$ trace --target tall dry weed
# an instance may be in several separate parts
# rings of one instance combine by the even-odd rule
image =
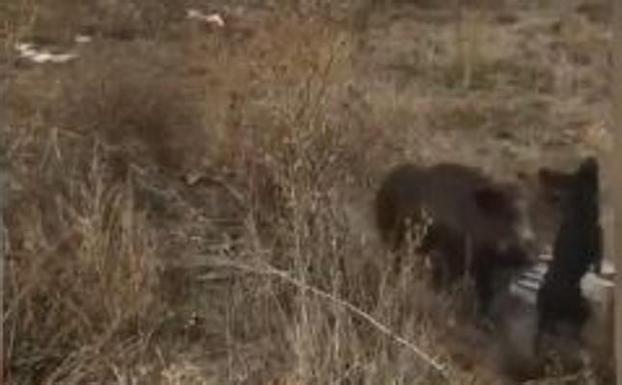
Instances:
[[[66,140],[58,141],[51,157],[24,169],[23,157],[31,150],[43,155],[51,137],[41,135],[21,142],[14,137],[10,144],[15,152],[11,158],[16,166],[9,170],[12,177],[9,205],[5,212],[9,243],[4,280],[4,346],[7,380],[13,383],[79,381],[89,378],[105,379],[111,363],[122,357],[129,359],[157,327],[160,317],[158,277],[154,258],[156,243],[143,212],[136,207],[131,179],[114,181],[97,145],[86,152],[72,150]],[[115,359],[121,346],[131,349]]]

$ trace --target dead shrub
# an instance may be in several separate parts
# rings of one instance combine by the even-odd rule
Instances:
[[[100,53],[73,68],[61,78],[61,87],[53,103],[58,119],[65,128],[99,136],[105,139],[108,145],[115,146],[126,156],[135,161],[152,158],[158,166],[175,169],[182,168],[195,161],[201,156],[207,144],[206,132],[202,125],[202,114],[197,103],[178,79],[173,55],[165,59],[166,52],[162,52],[162,56],[148,52],[155,48],[148,43],[129,45],[118,50],[114,49]]]
[[[154,259],[156,244],[144,214],[136,208],[131,179],[115,182],[98,149],[92,150],[86,159],[84,152],[71,150],[72,145],[79,144],[84,149],[85,143],[61,141],[52,160],[41,158],[51,137],[40,135],[27,140],[12,141],[12,148],[19,145],[19,157],[11,157],[19,166],[12,168],[13,190],[5,216],[8,230],[9,246],[5,275],[4,312],[5,369],[10,383],[40,383],[63,381],[79,381],[86,378],[103,379],[110,376],[110,364],[122,357],[131,361],[158,326],[161,308],[159,304],[158,276]],[[23,167],[26,153],[39,157],[38,167]],[[20,190],[14,189],[17,180]],[[126,349],[122,355],[118,349]]]

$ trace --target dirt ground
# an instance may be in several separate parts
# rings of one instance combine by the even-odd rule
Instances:
[[[428,164],[449,160],[477,166],[498,179],[515,180],[518,172],[534,173],[541,166],[570,170],[583,155],[604,155],[609,145],[610,4],[606,0],[477,2],[465,7],[422,0],[311,2],[279,1],[97,1],[87,5],[78,1],[10,1],[0,7],[4,22],[0,82],[3,102],[2,147],[9,177],[5,218],[8,235],[3,297],[4,377],[12,384],[79,384],[254,384],[499,383],[497,343],[459,323],[453,311],[462,306],[459,299],[432,296],[422,283],[414,257],[409,270],[393,281],[386,272],[391,256],[378,244],[369,206],[381,175],[402,160]],[[556,367],[534,383],[600,383],[597,362],[569,374]],[[21,41],[78,57],[65,63],[33,63],[13,49]],[[224,27],[187,18],[189,8],[222,14]],[[76,43],[77,34],[90,36],[89,43]],[[609,212],[605,185],[604,212]],[[442,376],[433,367],[442,362]]]

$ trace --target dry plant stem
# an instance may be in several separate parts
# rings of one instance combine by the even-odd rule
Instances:
[[[620,272],[622,269],[622,220],[619,219],[622,215],[622,199],[619,194],[622,187],[622,169],[620,163],[622,159],[622,114],[622,77],[621,73],[622,65],[622,44],[620,39],[622,36],[622,4],[617,0],[614,10],[615,12],[614,35],[616,44],[612,47],[614,54],[614,66],[613,113],[615,125],[614,145],[617,151],[611,151],[611,163],[613,179],[612,184],[617,191],[617,196],[614,200],[615,219],[613,231],[615,235],[615,244],[613,250],[616,255],[612,256],[615,262],[615,269],[617,272],[615,280],[615,318],[614,326],[616,374],[616,382],[618,385],[622,384],[622,276]]]
[[[1,158],[0,159],[0,309],[4,309],[4,298],[5,256],[5,246],[7,241],[6,236],[6,230],[3,219],[4,215],[4,209],[6,196],[5,175],[6,171]],[[0,383],[4,383],[3,372],[4,374],[4,354],[6,350],[2,349],[0,353]],[[0,324],[0,341],[3,347],[5,346],[4,341],[4,329],[5,319],[2,317]],[[4,151],[4,147],[0,143],[0,151]],[[0,157],[4,156],[0,153]],[[0,124],[4,124],[1,121]]]
[[[576,382],[580,378],[580,374],[573,373],[571,374],[559,377],[550,377],[542,379],[532,380],[527,381],[522,384],[524,385],[547,385],[545,384],[558,385],[571,384]]]
[[[266,275],[277,277],[285,281],[302,290],[307,290],[319,297],[334,303],[350,311],[368,322],[382,333],[388,336],[392,339],[412,352],[449,382],[450,378],[445,366],[429,355],[416,345],[397,334],[367,313],[348,302],[322,290],[299,281],[283,271],[275,268],[266,263],[261,263],[262,266],[252,266],[237,262],[232,262],[219,257],[215,263],[221,267],[228,267],[251,273]]]

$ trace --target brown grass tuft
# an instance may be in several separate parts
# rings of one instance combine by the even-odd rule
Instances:
[[[5,356],[10,364],[9,380],[18,383],[35,383],[41,381],[79,381],[109,372],[111,365],[119,360],[132,360],[157,326],[161,315],[158,303],[158,278],[154,258],[154,238],[146,223],[144,214],[135,208],[132,181],[115,182],[110,179],[99,151],[96,147],[89,158],[79,160],[90,162],[78,168],[57,158],[23,174],[18,170],[12,170],[24,184],[20,185],[20,197],[13,200],[5,216],[9,230],[9,247],[5,286]],[[58,148],[56,155],[72,162],[71,155]],[[62,170],[72,176],[68,179],[54,174]],[[38,185],[29,184],[29,180],[40,180]],[[119,351],[122,345],[127,351]]]

